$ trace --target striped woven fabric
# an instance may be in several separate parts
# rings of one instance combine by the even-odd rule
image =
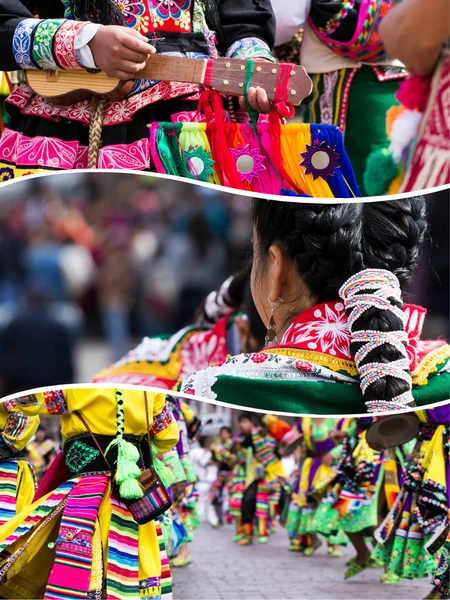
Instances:
[[[8,546],[30,531],[30,529],[40,522],[51,513],[54,508],[64,500],[69,492],[76,484],[79,479],[72,479],[59,486],[48,498],[35,508],[33,512],[23,520],[21,524],[15,529],[13,533],[3,540],[0,544],[0,553]]]
[[[172,580],[170,567],[166,549],[164,539],[163,531],[161,525],[156,520],[155,522],[156,530],[158,542],[161,561],[161,598],[164,600],[172,600]]]
[[[274,439],[266,436],[262,435],[260,431],[254,431],[252,434],[252,441],[255,453],[255,458],[265,466],[274,464],[279,461],[275,454],[276,443]]]
[[[15,516],[16,512],[17,479],[18,467],[17,461],[5,461],[0,464],[0,526],[2,525]]]
[[[123,600],[127,598],[139,598],[138,543],[138,525],[132,518],[128,510],[122,506],[111,496],[112,510],[108,540],[108,561],[106,585],[107,591],[107,600]]]
[[[91,575],[93,552],[93,535],[98,512],[109,482],[109,477],[105,475],[83,477],[72,489],[69,493],[61,521],[58,537],[55,543],[56,549],[56,557],[46,586],[45,600],[70,600],[76,598],[85,598],[89,590]]]
[[[255,512],[257,518],[270,518],[269,501],[269,489],[267,483],[263,480],[258,483],[256,498],[256,514]]]

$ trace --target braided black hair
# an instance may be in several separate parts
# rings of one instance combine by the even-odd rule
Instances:
[[[124,25],[124,18],[118,4],[112,0],[70,0],[70,11],[74,20],[83,21],[89,21],[105,25]]]
[[[289,203],[257,199],[253,200],[253,218],[260,254],[264,257],[272,244],[276,243],[283,247],[308,289],[315,302],[325,302],[339,299],[339,289],[346,280],[359,271],[369,268],[385,269],[394,273],[399,280],[402,289],[411,279],[419,257],[419,250],[427,228],[425,202],[423,198],[410,198],[401,200],[390,200],[374,203],[318,204]],[[404,329],[403,323],[394,313],[370,308],[354,323],[353,330],[396,331]],[[364,401],[384,400],[388,401],[409,389],[409,383],[389,375],[368,386],[364,394]],[[388,343],[370,352],[359,365],[371,362],[389,363],[402,357],[398,349]],[[350,347],[353,355],[363,344],[353,342]],[[397,301],[391,298],[392,305],[398,305]]]

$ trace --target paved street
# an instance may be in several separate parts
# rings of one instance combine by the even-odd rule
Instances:
[[[352,554],[351,548],[344,549],[344,559],[329,559],[324,544],[313,557],[307,558],[288,551],[285,533],[280,527],[267,546],[256,545],[243,548],[232,542],[233,526],[226,526],[218,530],[213,530],[207,525],[203,525],[195,534],[195,540],[191,547],[192,563],[187,567],[173,570],[175,600],[256,600],[260,599],[315,600],[333,599],[338,600],[368,599],[387,600],[419,600],[425,597],[431,589],[427,579],[416,582],[404,581],[398,585],[380,585],[379,580],[382,570],[370,568],[346,583],[343,578],[345,563]]]

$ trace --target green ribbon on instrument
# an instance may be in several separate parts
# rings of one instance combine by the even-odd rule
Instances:
[[[247,61],[243,92],[245,98],[246,106],[248,112],[250,117],[251,122],[256,132],[256,127],[259,117],[259,113],[253,109],[250,105],[248,101],[248,92],[252,79],[255,66],[255,62],[252,58]]]

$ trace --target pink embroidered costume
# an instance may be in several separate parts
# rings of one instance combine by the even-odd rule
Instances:
[[[0,5],[0,69],[6,71],[37,69],[77,69],[92,68],[92,57],[87,45],[95,34],[97,25],[119,24],[135,29],[153,41],[159,53],[195,58],[222,55],[232,58],[259,58],[274,60],[270,51],[274,36],[274,19],[269,0],[219,1],[213,0],[126,1],[110,0],[101,4],[110,7],[110,13],[119,12],[119,22],[108,22],[111,16],[87,4],[89,20],[77,20],[75,3],[68,0],[33,1],[1,0]],[[0,141],[0,178],[5,180],[29,173],[87,167],[89,127],[92,105],[91,100],[82,100],[67,106],[59,105],[34,93],[24,81],[7,99],[9,119]],[[153,122],[170,122],[176,113],[196,111],[199,88],[196,84],[161,81],[137,80],[127,98],[106,104],[103,117],[102,144],[97,160],[97,168],[109,168],[147,170],[152,168],[147,125]]]

